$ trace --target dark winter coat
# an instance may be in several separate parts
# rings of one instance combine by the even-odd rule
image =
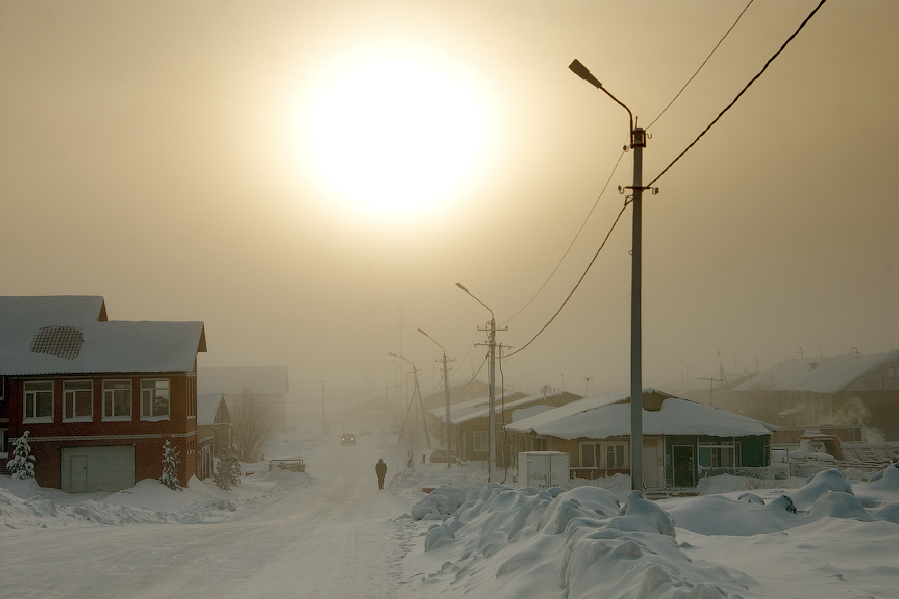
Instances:
[[[385,478],[387,470],[387,465],[383,461],[379,461],[375,466],[375,472],[379,478]]]

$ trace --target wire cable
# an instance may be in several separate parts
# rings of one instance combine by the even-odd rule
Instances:
[[[471,384],[477,377],[484,365],[487,361],[489,354],[485,354],[484,360],[481,363],[478,370],[470,380],[464,385],[458,388],[464,388]]]
[[[583,229],[595,210],[611,179],[614,175],[626,150],[623,150],[616,163],[610,175],[588,214],[575,235],[572,241],[555,267],[547,278],[531,299],[517,312],[499,325],[505,325],[526,309],[532,302],[542,291],[550,280],[555,274],[570,251]]]
[[[645,128],[646,131],[666,112],[698,74],[725,39],[734,28],[753,2],[755,0],[750,0],[749,2],[737,18],[718,43],[687,82],[655,119]]]
[[[520,310],[499,325],[504,325],[508,323],[525,310],[542,291],[558,270],[562,263],[565,259],[595,210],[599,202],[616,172],[622,158],[626,151],[626,147],[620,155],[605,184],[596,199],[592,207],[566,250],[555,267],[541,286],[526,304]]]
[[[823,5],[828,0],[821,0],[817,7],[810,13],[800,25],[798,29],[785,41],[777,51],[765,64],[762,68],[724,109],[719,114],[692,143],[688,146],[658,175],[645,187],[651,187],[682,157],[704,136],[739,99],[781,53],[784,49],[798,34]]]
[[[621,218],[627,208],[628,202],[626,202],[622,208],[608,232],[599,248],[583,273],[578,280],[574,287],[556,312],[542,328],[538,333],[533,336],[530,340],[517,350],[507,355],[507,358],[512,356],[520,352],[530,345],[536,338],[540,336],[553,321],[567,304],[595,262]]]

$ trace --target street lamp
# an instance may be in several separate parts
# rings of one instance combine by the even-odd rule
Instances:
[[[447,364],[448,360],[445,350],[442,345],[432,338],[419,327],[418,332],[425,336],[441,348],[443,352],[442,360],[443,364],[443,373],[445,393],[446,420],[445,425],[446,461],[448,470],[451,464],[451,458],[452,454],[451,449],[450,424],[451,426],[450,401],[450,396],[448,380],[448,375],[449,369]]]
[[[488,343],[490,364],[489,365],[489,418],[488,443],[489,447],[488,468],[488,482],[492,482],[492,471],[496,458],[495,402],[495,351],[496,347],[495,336],[497,330],[495,320],[495,316],[492,310],[464,286],[457,282],[455,285],[477,301],[491,313],[491,317],[487,327],[483,331],[488,333]],[[501,330],[508,330],[506,327]]]
[[[642,454],[643,445],[642,408],[642,220],[642,193],[644,189],[642,182],[643,150],[647,142],[644,129],[634,127],[634,118],[629,108],[604,88],[600,82],[576,59],[568,66],[577,75],[610,97],[627,111],[630,119],[629,144],[634,151],[633,174],[633,185],[627,189],[632,190],[633,224],[632,234],[631,329],[631,374],[630,391],[631,413],[631,471],[632,489],[643,491]]]

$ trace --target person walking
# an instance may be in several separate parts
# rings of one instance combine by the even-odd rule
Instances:
[[[383,459],[379,459],[378,463],[375,466],[375,471],[378,478],[379,490],[383,490],[387,470],[387,466]]]

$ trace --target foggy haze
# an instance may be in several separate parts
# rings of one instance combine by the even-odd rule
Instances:
[[[554,314],[585,270],[624,202],[616,187],[631,185],[632,152],[625,154],[603,197],[558,271],[528,308],[512,319],[547,279],[585,220],[628,140],[626,113],[567,69],[576,57],[647,126],[667,106],[743,10],[745,2],[412,3],[314,2],[87,2],[7,2],[0,5],[1,190],[4,229],[0,242],[3,295],[103,295],[110,320],[203,320],[209,353],[199,355],[199,366],[280,365],[289,367],[291,391],[316,395],[325,379],[329,395],[358,393],[395,384],[401,370],[387,352],[402,354],[422,368],[422,393],[438,385],[440,349],[415,330],[421,327],[454,357],[453,384],[468,381],[481,364],[488,311],[454,285],[458,280],[495,312],[498,324],[510,327],[496,339],[514,350],[528,342]],[[643,305],[644,384],[658,386],[687,377],[756,369],[793,356],[883,352],[898,347],[896,226],[899,220],[892,175],[899,158],[899,118],[896,114],[899,4],[883,1],[827,3],[727,115],[644,196]],[[302,145],[318,84],[348,63],[387,43],[452,70],[480,102],[490,135],[478,149],[481,161],[444,204],[421,217],[375,217],[348,207],[316,179]],[[579,289],[546,331],[498,372],[506,386],[533,394],[544,384],[580,393],[628,386],[631,210],[627,211]],[[644,156],[644,181],[650,181],[708,125],[787,39],[817,2],[756,1],[679,99],[652,127]],[[420,128],[429,132],[442,117],[434,110]]]

